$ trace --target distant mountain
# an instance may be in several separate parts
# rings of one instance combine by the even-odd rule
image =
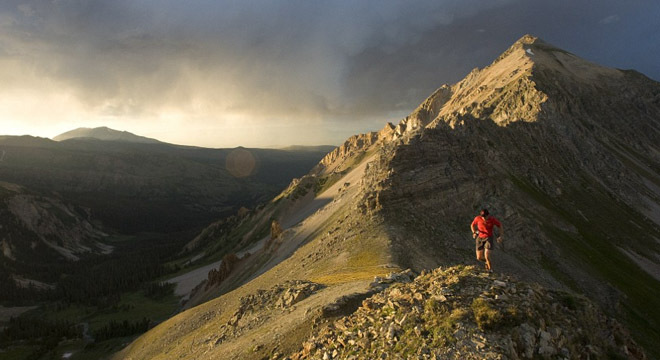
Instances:
[[[635,71],[608,68],[587,61],[532,36],[524,36],[485,69],[475,69],[459,83],[442,86],[397,125],[387,124],[381,131],[353,136],[325,157],[309,174],[297,180],[261,210],[209,228],[192,245],[212,249],[215,243],[230,244],[232,254],[192,294],[188,310],[158,325],[125,349],[117,358],[242,358],[341,359],[368,358],[387,353],[387,358],[496,358],[500,355],[513,358],[645,358],[644,354],[631,348],[610,328],[586,322],[594,313],[578,298],[584,295],[628,327],[633,337],[652,358],[660,358],[660,186],[660,84]],[[374,294],[373,285],[390,273],[409,268],[420,273],[432,268],[477,263],[468,226],[483,206],[504,223],[504,245],[494,247],[494,270],[503,275],[579,295],[566,296],[507,283],[491,288],[485,271],[475,277],[442,271],[411,288],[392,285],[388,293]],[[452,351],[469,349],[485,350],[467,357]],[[370,317],[350,316],[362,304]],[[435,348],[424,351],[429,340]],[[539,319],[540,313],[556,315]]]
[[[281,148],[281,150],[294,151],[305,151],[320,152],[324,152],[328,153],[335,149],[338,146],[330,145],[307,146],[303,145],[293,145],[287,147]]]
[[[119,131],[111,129],[107,127],[99,127],[95,128],[80,128],[63,133],[54,137],[53,140],[58,141],[81,138],[91,138],[106,141],[130,142],[137,143],[146,143],[150,144],[161,143],[158,140],[136,135],[126,131]]]

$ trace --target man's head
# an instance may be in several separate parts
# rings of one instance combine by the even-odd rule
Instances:
[[[489,213],[488,209],[484,208],[480,211],[480,216],[486,217],[490,214]]]

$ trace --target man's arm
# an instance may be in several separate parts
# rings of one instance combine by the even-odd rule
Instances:
[[[502,242],[503,232],[503,226],[501,224],[498,226],[499,230],[499,234],[497,238],[498,243],[501,243]]]
[[[476,221],[473,220],[473,221],[470,226],[470,229],[473,236],[474,237],[476,236],[477,232],[475,229]]]

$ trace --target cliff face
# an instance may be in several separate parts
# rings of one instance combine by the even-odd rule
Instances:
[[[293,353],[328,313],[323,310],[340,298],[340,314],[350,313],[373,291],[363,283],[388,271],[410,268],[415,271],[476,262],[468,226],[480,208],[486,207],[505,224],[504,245],[494,249],[494,267],[497,273],[586,296],[630,328],[634,338],[653,356],[660,356],[658,345],[660,322],[660,215],[660,84],[634,72],[601,67],[530,36],[523,37],[485,69],[475,69],[460,83],[442,86],[398,125],[387,124],[381,131],[355,136],[323,159],[313,171],[277,198],[262,216],[273,217],[284,225],[280,248],[268,254],[258,252],[232,274],[232,285],[217,293],[223,296],[183,313],[135,342],[125,353],[148,357],[167,352],[181,357],[210,356],[221,353],[254,358]],[[174,345],[149,345],[150,340],[167,332],[170,340],[202,335],[183,334],[177,324],[201,323],[206,313],[217,311],[212,324],[226,323],[239,305],[238,299],[285,280],[309,280],[324,286],[321,291],[300,302],[285,323],[267,323],[242,338],[188,349]],[[640,353],[632,342],[605,342],[582,337],[575,324],[558,332],[524,317],[510,329],[517,329],[518,337],[479,335],[502,346],[485,350],[522,358],[543,354],[571,357],[589,353],[589,345],[603,357],[611,353],[634,358]],[[523,303],[537,302],[559,313],[562,294],[543,290],[526,299],[512,294],[506,285],[505,293],[518,309],[527,309]],[[586,305],[566,317],[574,324],[593,319],[593,328],[619,334],[617,327]],[[316,338],[306,351],[315,358],[332,357],[334,350],[350,359],[351,353]],[[489,343],[468,330],[469,336],[453,336],[464,344],[452,355],[447,347],[416,355],[442,354],[459,358],[474,340]],[[381,337],[372,347],[351,348],[365,356],[394,345]],[[391,340],[408,330],[400,324],[379,332]],[[253,353],[240,350],[249,340],[260,346]],[[267,331],[273,337],[257,338],[258,331]],[[202,336],[215,339],[207,326]],[[349,319],[344,325],[362,325]],[[312,353],[314,345],[325,350]],[[363,340],[342,337],[359,344]],[[553,297],[547,304],[541,296]],[[385,294],[378,301],[387,301]]]

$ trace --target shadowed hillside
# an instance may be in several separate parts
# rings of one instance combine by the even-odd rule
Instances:
[[[90,138],[72,139],[60,142],[28,137],[1,137],[0,150],[4,155],[0,165],[0,180],[18,184],[43,193],[56,192],[78,205],[91,209],[91,216],[105,225],[125,233],[144,231],[166,232],[204,226],[216,219],[235,212],[241,206],[250,207],[266,200],[281,190],[292,178],[308,171],[331,147],[309,151],[257,149],[210,149],[178,146],[162,143],[155,144],[115,141],[104,141]],[[241,160],[248,164],[246,169],[232,168],[230,164],[241,164]]]

